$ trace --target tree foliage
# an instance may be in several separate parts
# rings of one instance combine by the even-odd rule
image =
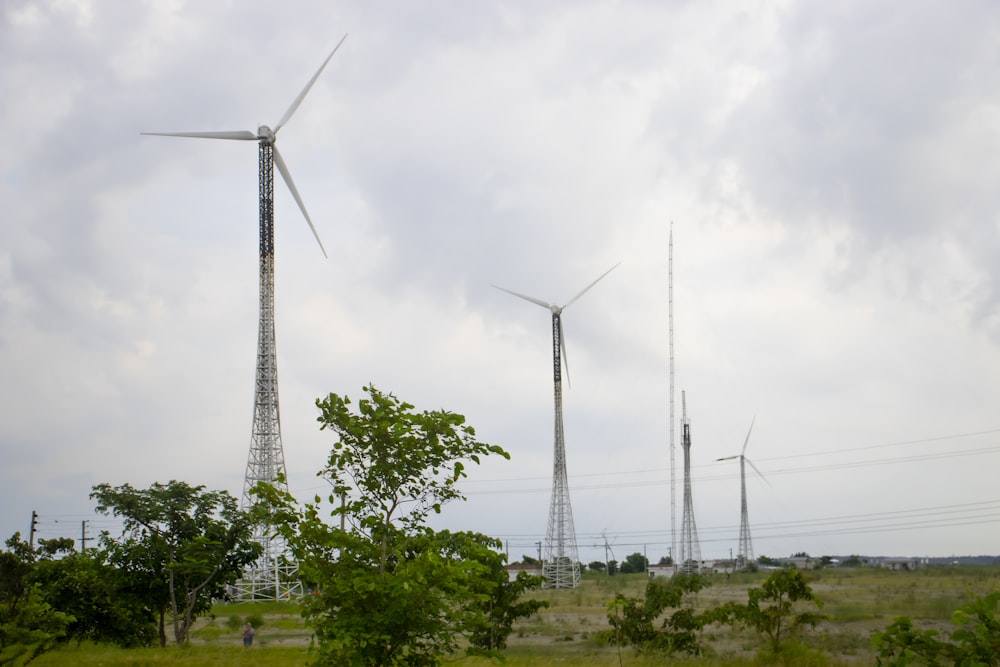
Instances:
[[[941,632],[932,629],[922,630],[915,629],[912,620],[906,617],[899,617],[883,631],[873,634],[872,642],[877,651],[876,665],[888,667],[903,667],[910,664],[949,664],[972,667],[1000,666],[1000,619],[997,614],[1000,603],[1000,592],[995,592],[982,597],[978,597],[952,614],[952,622],[955,628],[945,640]]]
[[[270,485],[259,485],[260,510],[284,537],[298,560],[303,577],[317,586],[303,611],[316,634],[319,665],[434,665],[457,649],[463,637],[478,651],[503,647],[514,618],[535,612],[537,605],[516,602],[522,591],[536,582],[526,577],[509,583],[499,540],[471,532],[433,531],[426,522],[449,501],[464,499],[456,484],[466,476],[465,466],[492,454],[510,458],[502,448],[480,442],[462,415],[441,410],[416,412],[414,406],[369,385],[355,407],[349,398],[333,394],[317,401],[322,427],[338,435],[325,467],[317,474],[331,483],[331,493],[301,507],[290,495]]]
[[[646,572],[648,568],[648,560],[643,554],[636,552],[627,556],[621,565],[620,570],[622,574],[637,573]]]
[[[787,635],[804,627],[814,627],[824,616],[810,611],[798,611],[806,603],[822,608],[822,601],[815,596],[804,575],[794,568],[783,568],[772,573],[760,587],[753,587],[748,590],[748,601],[747,605],[731,604],[717,609],[717,620],[735,623],[754,630],[767,638],[769,648],[775,655],[781,651],[782,641]]]
[[[67,626],[67,638],[79,642],[87,640],[127,647],[151,645],[155,637],[153,610],[142,597],[130,590],[128,583],[120,571],[105,561],[101,552],[91,549],[81,553],[71,552],[60,558],[39,558],[29,577],[30,581],[38,585],[46,602],[56,609],[72,616],[74,620]]]
[[[20,539],[20,533],[16,533],[6,541],[6,550],[0,551],[0,665],[26,665],[42,654],[54,648],[66,637],[69,624],[74,620],[72,616],[55,609],[45,601],[39,585],[31,583],[30,577],[38,553]]]
[[[697,613],[693,606],[693,594],[709,586],[708,580],[701,575],[680,573],[668,579],[654,578],[647,584],[644,599],[628,598],[619,593],[608,605],[608,620],[613,629],[609,640],[619,645],[630,645],[641,651],[678,652],[699,656],[702,652],[702,647],[698,641],[698,634],[706,623],[714,619],[712,612]],[[664,611],[674,609],[673,613],[663,617]]]
[[[171,617],[175,642],[179,645],[186,642],[192,625],[198,614],[208,609],[213,598],[222,596],[227,584],[233,583],[247,566],[259,557],[262,548],[252,538],[252,525],[249,516],[238,509],[235,499],[227,491],[206,491],[203,486],[192,486],[183,482],[171,481],[166,484],[156,483],[147,489],[137,489],[128,484],[117,487],[103,484],[94,487],[90,497],[98,502],[97,511],[121,517],[125,530],[117,539],[105,532],[100,539],[112,563],[122,571],[132,592],[143,597],[159,613],[161,645],[165,644],[164,618],[168,612]]]

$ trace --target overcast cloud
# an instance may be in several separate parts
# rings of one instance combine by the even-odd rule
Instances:
[[[350,35],[280,136],[280,148],[329,253],[325,260],[285,187],[276,184],[277,332],[283,435],[291,489],[304,498],[325,487],[314,477],[332,443],[317,427],[314,400],[330,391],[357,397],[368,381],[416,405],[464,413],[482,438],[512,454],[470,472],[466,503],[447,508],[438,524],[500,536],[517,560],[545,536],[552,466],[551,316],[542,309],[491,288],[492,283],[560,305],[619,260],[620,266],[564,314],[572,386],[563,392],[571,495],[582,560],[603,559],[605,536],[618,558],[643,549],[655,561],[671,547],[668,309],[668,239],[673,222],[676,419],[684,390],[691,424],[694,509],[704,557],[727,557],[739,538],[739,464],[715,460],[738,452],[755,416],[747,453],[768,480],[748,479],[751,528],[756,554],[940,555],[998,553],[1000,456],[1000,190],[1000,8],[988,0],[948,2],[448,2],[245,2],[9,0],[0,5],[0,194],[5,220],[0,227],[0,534],[26,533],[35,509],[42,538],[103,528],[87,496],[93,484],[184,480],[240,494],[250,436],[257,313],[257,165],[255,144],[139,136],[142,131],[244,130],[275,123],[342,35]]]

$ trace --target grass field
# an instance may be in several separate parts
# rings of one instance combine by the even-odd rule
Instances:
[[[910,616],[922,628],[949,629],[952,612],[973,598],[1000,590],[1000,567],[939,567],[910,573],[867,568],[822,570],[808,574],[814,591],[824,603],[822,611],[829,619],[796,639],[802,644],[786,663],[797,665],[872,665],[875,659],[869,643],[873,631],[883,629],[898,616]],[[165,665],[184,666],[298,667],[307,664],[310,636],[294,604],[283,603],[219,604],[197,624],[190,646],[183,648],[126,650],[93,645],[67,646],[39,658],[33,665],[127,666],[136,667]],[[609,630],[604,606],[618,592],[640,598],[647,579],[642,575],[608,577],[587,575],[581,587],[571,591],[535,591],[534,596],[549,601],[551,607],[515,626],[506,655],[508,665],[623,666],[663,665],[662,656],[643,656],[607,645],[604,634]],[[714,626],[703,633],[706,656],[695,659],[671,659],[670,664],[684,666],[753,665],[762,639],[752,634]],[[708,608],[726,601],[746,602],[746,588],[761,584],[766,573],[714,577],[712,586],[698,594],[697,607]],[[253,648],[242,647],[240,627],[249,617],[259,629]],[[483,658],[457,658],[449,663],[472,667],[498,664]]]

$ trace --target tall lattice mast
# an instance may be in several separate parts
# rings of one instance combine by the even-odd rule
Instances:
[[[684,457],[684,488],[683,511],[681,541],[681,554],[679,562],[680,570],[686,572],[697,572],[700,568],[701,559],[700,546],[698,539],[694,514],[690,467],[690,450],[691,446],[690,423],[686,411],[686,399],[685,394],[682,390],[682,445]]]
[[[671,548],[670,555],[675,572],[677,568],[676,496],[675,433],[675,380],[673,302],[673,248],[672,225],[671,221],[668,249],[668,335],[669,357],[669,410],[670,500],[671,522]]]
[[[566,365],[567,384],[569,375],[565,341],[562,328],[561,313],[615,268],[616,264],[582,290],[562,307],[494,285],[498,289],[548,309],[552,315],[553,376],[554,384],[554,451],[552,491],[546,537],[543,564],[544,588],[576,588],[580,582],[580,571],[576,538],[569,493],[566,460],[562,397],[562,367]]]

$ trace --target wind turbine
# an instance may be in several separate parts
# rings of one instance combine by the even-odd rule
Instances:
[[[273,169],[275,165],[297,204],[325,256],[326,252],[283,159],[276,146],[276,136],[296,111],[328,63],[346,38],[345,34],[273,128],[261,124],[255,133],[247,130],[203,132],[141,133],[145,135],[248,141],[257,141],[259,148],[259,285],[260,294],[253,426],[241,504],[246,510],[252,503],[251,489],[259,482],[275,483],[287,488],[287,483],[277,483],[278,475],[284,468],[283,446],[281,441],[274,322],[274,242]],[[282,599],[301,594],[301,584],[297,576],[297,566],[288,558],[286,545],[282,539],[271,534],[267,525],[255,526],[254,539],[264,547],[259,561],[248,569],[237,585],[237,594],[242,599]]]
[[[553,481],[546,540],[546,557],[543,563],[543,574],[546,588],[576,588],[580,582],[580,573],[575,532],[572,515],[567,476],[563,416],[561,375],[564,366],[568,385],[569,381],[568,361],[561,319],[562,312],[580,298],[609,273],[621,263],[619,262],[588,285],[564,305],[559,306],[494,285],[495,288],[545,308],[552,314],[554,400],[555,410]]]
[[[741,487],[741,521],[739,542],[736,563],[738,567],[744,568],[754,560],[750,531],[747,504],[747,497],[745,473],[746,464],[750,465],[765,482],[768,481],[750,460],[744,456],[755,421],[755,416],[752,421],[740,454],[720,458],[716,461],[722,461],[740,459]]]

